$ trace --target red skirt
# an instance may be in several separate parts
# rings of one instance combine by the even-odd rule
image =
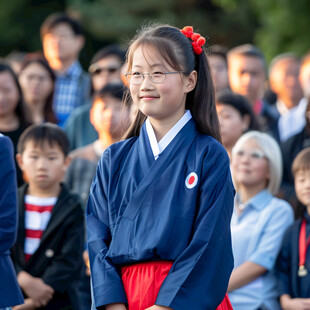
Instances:
[[[144,310],[154,305],[161,286],[165,278],[168,274],[172,266],[173,262],[169,261],[150,261],[152,262],[140,263],[123,267],[121,268],[122,278],[122,282],[123,282],[128,301],[128,310]],[[216,310],[233,310],[227,294],[226,294],[222,303],[218,306]]]

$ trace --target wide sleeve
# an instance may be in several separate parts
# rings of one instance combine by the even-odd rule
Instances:
[[[166,306],[179,310],[192,309],[210,309],[214,310],[222,301],[226,292],[230,275],[233,268],[233,259],[231,241],[230,222],[233,208],[234,190],[230,174],[228,157],[225,151],[220,148],[205,158],[203,168],[198,209],[191,241],[188,246],[178,257],[175,261],[170,272],[164,281],[160,290],[155,304]]]
[[[92,184],[86,212],[87,228],[88,249],[90,261],[91,277],[93,298],[96,308],[112,303],[127,303],[126,294],[122,282],[119,268],[112,263],[106,256],[111,240],[111,235],[109,226],[108,203],[107,194],[109,175],[109,150],[107,150],[102,157],[99,163],[96,174]]]
[[[63,225],[67,225],[66,233],[63,237],[61,251],[53,259],[51,264],[46,269],[41,278],[45,283],[51,286],[56,290],[62,292],[67,289],[71,282],[77,279],[77,276],[81,269],[82,263],[83,265],[82,255],[84,247],[84,218],[82,208],[79,203],[70,215],[70,221],[67,223],[63,223]]]
[[[290,283],[291,283],[291,268],[292,262],[291,251],[292,227],[290,227],[286,232],[284,235],[283,241],[280,250],[276,263],[276,271],[278,290],[278,295],[280,296],[286,294],[291,295],[289,296],[293,297],[292,291]]]
[[[17,185],[13,149],[13,145],[9,138],[2,136],[0,138],[0,185],[0,224],[0,255],[9,255],[9,250],[13,245],[15,241],[16,236],[17,224]]]

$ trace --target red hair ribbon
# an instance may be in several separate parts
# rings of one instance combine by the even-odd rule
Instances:
[[[185,26],[184,28],[180,30],[186,37],[191,39],[194,42],[191,42],[192,46],[193,46],[193,50],[195,54],[200,55],[202,52],[202,47],[206,42],[205,38],[203,37],[198,33],[194,33],[193,31],[193,27],[191,26]]]

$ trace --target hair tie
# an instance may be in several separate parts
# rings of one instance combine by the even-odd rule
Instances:
[[[191,43],[193,47],[193,52],[198,55],[199,55],[203,52],[202,47],[206,42],[205,38],[203,37],[198,33],[194,33],[193,31],[193,27],[191,26],[185,26],[184,28],[180,30],[186,37],[191,39],[194,42],[191,42]]]

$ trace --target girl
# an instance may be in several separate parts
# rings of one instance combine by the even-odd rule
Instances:
[[[22,64],[19,76],[19,80],[23,93],[25,102],[31,112],[32,118],[34,123],[41,123],[46,121],[49,122],[56,123],[57,120],[52,108],[54,89],[55,75],[48,63],[42,55],[38,53],[35,53],[27,55]]]
[[[16,149],[18,140],[20,136],[24,130],[30,123],[30,116],[23,102],[23,98],[21,88],[17,78],[14,72],[9,65],[4,62],[0,62],[0,132],[11,138],[13,143],[16,155]],[[18,184],[19,186],[23,184],[23,180],[21,171],[16,162]]]
[[[245,134],[237,141],[232,153],[232,171],[237,191],[236,202],[232,218],[232,243],[235,266],[230,279],[228,289],[230,298],[234,309],[243,310],[261,310],[266,309],[279,310],[276,287],[276,279],[274,273],[274,266],[280,247],[285,230],[293,222],[293,212],[291,207],[288,203],[273,196],[278,191],[282,175],[282,161],[280,149],[276,141],[266,134],[254,131]]]
[[[218,93],[216,103],[216,107],[219,119],[220,124],[222,141],[225,148],[230,158],[233,147],[242,134],[248,131],[253,130],[259,130],[258,122],[249,102],[244,96],[234,93],[229,90],[225,90]]]
[[[130,87],[130,97],[138,108],[138,113],[127,135],[127,140],[115,144],[107,149],[100,160],[92,186],[87,208],[88,246],[91,270],[94,306],[98,309],[116,310],[128,310],[201,309],[231,309],[229,301],[225,296],[229,277],[233,266],[230,231],[230,220],[232,211],[234,191],[229,170],[229,157],[219,142],[220,138],[218,119],[216,113],[211,75],[204,50],[201,46],[205,43],[205,39],[194,33],[191,27],[186,27],[182,30],[166,25],[142,29],[131,43],[127,57],[127,77]]]
[[[277,263],[279,296],[282,309],[289,310],[310,309],[310,272],[309,240],[310,226],[310,148],[306,148],[299,153],[295,159],[292,166],[292,172],[294,177],[295,189],[296,195],[299,201],[299,205],[296,213],[298,218],[294,224],[286,231]]]

